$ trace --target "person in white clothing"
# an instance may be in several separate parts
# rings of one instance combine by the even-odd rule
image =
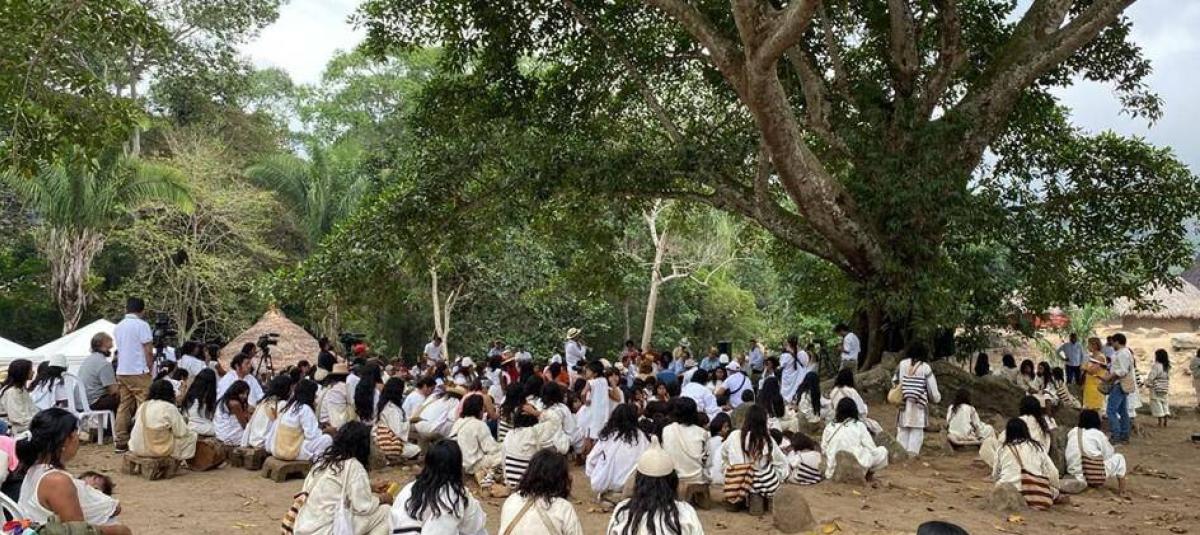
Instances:
[[[580,339],[582,333],[580,329],[576,328],[570,328],[567,333],[567,339],[564,348],[565,362],[571,374],[575,374],[575,369],[585,361],[586,357],[586,349]]]
[[[119,402],[114,425],[114,445],[117,453],[124,453],[127,449],[127,444],[134,414],[138,404],[145,401],[151,381],[151,371],[154,359],[152,346],[153,334],[149,324],[141,318],[145,307],[144,300],[132,296],[127,302],[125,316],[114,328],[113,335],[117,352],[117,367],[116,372],[119,398]]]
[[[681,499],[701,508],[708,508],[708,478],[707,474],[708,458],[715,453],[708,451],[710,435],[709,430],[699,425],[699,414],[693,400],[681,396],[670,402],[671,423],[664,427],[661,433],[663,448],[672,458],[681,487]]]
[[[859,356],[861,352],[861,344],[859,338],[844,324],[840,324],[835,327],[835,332],[842,340],[840,353],[841,367],[854,370],[857,369]]]
[[[1025,421],[1019,418],[1013,418],[1008,421],[1005,431],[1005,442],[998,452],[991,476],[996,485],[1012,485],[1024,494],[1028,505],[1033,508],[1042,509],[1048,507],[1050,501],[1057,503],[1066,503],[1068,498],[1059,491],[1061,485],[1058,468],[1053,464],[1045,448],[1031,438]],[[1034,488],[1023,483],[1026,473],[1037,478],[1042,478],[1046,484],[1047,488]]]
[[[217,398],[223,397],[226,389],[236,381],[240,380],[246,382],[250,390],[249,401],[251,406],[257,405],[264,395],[260,384],[256,378],[251,373],[252,370],[251,357],[239,352],[231,361],[230,371],[220,378],[220,380],[217,384]]]
[[[956,393],[953,401],[947,411],[947,439],[953,446],[977,446],[995,435],[994,428],[981,420],[976,409],[971,405],[970,392],[967,388],[961,388]]]
[[[860,420],[856,403],[848,398],[843,398],[835,408],[836,416],[826,427],[822,434],[821,447],[825,460],[825,469],[826,477],[832,477],[837,466],[837,454],[844,451],[850,453],[860,465],[866,469],[869,477],[887,466],[889,459],[887,449],[876,444],[865,424]]]
[[[823,459],[819,445],[806,435],[799,432],[784,432],[785,440],[788,444],[785,448],[789,467],[789,476],[787,482],[800,485],[808,485],[817,484],[825,479],[821,470]]]
[[[432,444],[428,449],[422,470],[415,480],[404,487],[397,496],[391,509],[390,533],[402,535],[411,534],[440,535],[487,535],[486,515],[479,502],[463,484],[462,454],[456,442],[443,439]]]
[[[1024,396],[1020,403],[1018,417],[1026,423],[1026,431],[1032,440],[1038,443],[1041,448],[1048,452],[1052,446],[1052,433],[1055,427],[1053,420],[1045,416],[1043,409],[1039,400],[1033,396]],[[984,440],[980,447],[979,456],[991,469],[995,467],[997,453],[1001,449],[1007,438],[1004,432]]]
[[[527,403],[512,412],[512,427],[505,436],[503,442],[504,476],[505,483],[510,489],[516,487],[527,469],[530,461],[535,453],[543,449],[551,449],[560,453],[567,453],[569,446],[568,438],[560,432],[557,422],[553,420],[539,421],[536,408]]]
[[[703,535],[704,528],[694,508],[685,502],[675,499],[679,482],[671,457],[655,442],[645,451],[637,462],[632,497],[619,503],[614,509],[604,535],[640,535],[651,533],[658,535]]]
[[[900,362],[893,383],[900,386],[903,399],[897,418],[897,441],[914,456],[919,455],[923,442],[925,429],[928,419],[928,404],[939,403],[942,399],[931,367],[926,361],[928,354],[924,346],[918,344],[909,350],[909,357]]]
[[[710,419],[716,415],[721,409],[714,394],[705,386],[708,381],[709,375],[707,371],[703,369],[697,369],[692,376],[691,381],[684,385],[679,396],[692,399],[696,409],[706,414]]]
[[[424,347],[424,355],[427,361],[432,365],[443,361],[443,340],[439,335],[434,334],[431,341]]]
[[[860,419],[868,428],[874,437],[882,430],[882,426],[876,421],[868,417],[869,413],[869,408],[855,387],[854,373],[848,369],[839,370],[835,378],[834,386],[829,392],[828,398],[830,407],[836,407],[842,398],[846,398],[854,400],[858,408]],[[832,418],[832,410],[827,417]]]
[[[201,355],[204,348],[203,345],[189,340],[182,345],[180,353],[183,354],[178,361],[177,367],[188,371],[189,377],[195,377],[199,372],[207,367]]]
[[[315,377],[319,377],[322,385],[316,399],[316,413],[321,426],[336,430],[346,423],[356,418],[352,392],[346,382],[349,375],[349,366],[342,362],[333,365],[332,370],[326,373],[321,368]]]
[[[743,394],[744,392],[753,390],[753,382],[749,376],[741,371],[741,367],[738,361],[734,360],[729,363],[725,368],[728,372],[728,377],[719,385],[715,394],[717,398],[727,394],[729,398],[728,404],[735,409],[743,403]]]
[[[281,410],[265,441],[267,451],[274,457],[285,460],[311,460],[321,455],[332,443],[331,436],[322,432],[314,410],[317,384],[308,380],[301,380],[296,386],[291,397]]]
[[[563,387],[555,382],[548,382],[543,385],[541,392],[541,399],[544,409],[536,412],[541,422],[553,421],[560,433],[566,437],[572,449],[576,451],[582,451],[584,440],[584,434],[583,430],[576,420],[576,416],[565,403]]]
[[[403,412],[407,415],[413,415],[416,411],[433,392],[435,388],[435,383],[433,379],[428,377],[420,377],[416,382],[413,389],[405,398],[402,405]]]
[[[307,499],[296,515],[293,530],[294,535],[322,535],[331,533],[339,515],[345,514],[349,521],[349,527],[354,535],[386,535],[390,533],[391,504],[392,498],[386,491],[387,483],[371,483],[367,470],[370,453],[370,426],[357,422],[351,422],[342,427],[334,438],[331,446],[315,461],[302,486],[302,492],[308,493]]]
[[[231,446],[240,446],[242,440],[251,415],[251,408],[248,403],[250,392],[249,386],[244,381],[235,381],[218,401],[213,420],[216,438],[223,444]]]
[[[473,475],[482,490],[488,492],[494,497],[506,497],[508,493],[504,485],[494,485],[495,481],[503,460],[501,446],[494,439],[484,420],[484,404],[482,396],[472,396],[464,400],[461,414],[453,425],[448,438],[457,442],[462,455],[464,472]]]
[[[599,437],[615,404],[621,401],[620,389],[612,387],[604,374],[604,365],[600,362],[594,361],[589,363],[585,369],[585,376],[587,382],[584,392],[585,403],[588,407],[587,430],[587,435],[588,442],[584,449],[589,450],[591,446]]]
[[[62,354],[57,354],[51,356],[43,365],[39,366],[38,373],[34,380],[29,386],[30,394],[39,410],[54,407],[65,408],[74,413],[78,413],[88,408],[86,395],[77,377],[67,372],[68,365],[66,356]]]
[[[620,404],[613,411],[593,448],[588,455],[585,470],[590,482],[592,491],[597,495],[597,500],[602,503],[616,503],[610,493],[620,493],[634,470],[637,460],[650,444],[649,437],[639,429],[637,411],[632,404]]]
[[[416,431],[420,439],[427,441],[432,441],[449,436],[454,423],[457,418],[457,407],[466,391],[458,387],[451,387],[440,393],[432,396],[424,401],[410,416],[410,421],[413,425],[412,429]]]
[[[732,431],[732,422],[728,413],[721,412],[708,425],[709,436],[707,445],[708,459],[706,468],[707,480],[714,485],[724,485],[724,471],[723,462],[720,454],[724,441]]]
[[[583,531],[570,497],[571,482],[566,456],[550,450],[541,450],[531,459],[528,469],[517,486],[516,491],[503,503],[498,534],[511,533],[525,535],[582,535]]]
[[[183,409],[189,428],[202,437],[212,437],[216,435],[215,426],[213,422],[218,398],[216,385],[217,381],[215,372],[211,370],[203,370],[192,381],[180,405]]]
[[[397,465],[416,458],[420,455],[420,448],[410,440],[410,426],[409,419],[403,408],[405,382],[397,377],[392,377],[386,382],[380,395],[378,415],[373,432],[373,438],[379,450],[389,465]]]
[[[779,364],[778,373],[780,380],[782,397],[789,403],[795,402],[801,382],[808,372],[806,366],[801,363],[799,356],[800,350],[796,344],[796,337],[790,337],[779,357]]]
[[[770,506],[770,501],[789,475],[786,455],[769,433],[767,411],[756,403],[748,409],[741,429],[733,431],[723,444],[721,453],[725,474],[725,500],[731,504],[744,504],[748,506],[751,515],[762,515]]]
[[[1067,478],[1075,481],[1074,487],[1080,489],[1090,486],[1102,488],[1108,479],[1116,479],[1118,484],[1118,493],[1122,496],[1126,496],[1126,484],[1127,466],[1125,456],[1116,452],[1101,428],[1101,418],[1096,410],[1082,410],[1079,417],[1079,426],[1068,432],[1065,453]],[[1065,480],[1063,490],[1067,488]]]
[[[1159,426],[1166,427],[1171,414],[1168,403],[1171,365],[1167,351],[1159,348],[1155,353],[1155,360],[1145,381],[1151,393],[1150,401],[1151,415],[1158,419]]]
[[[286,374],[280,374],[273,378],[268,385],[268,390],[263,400],[255,407],[241,440],[240,447],[264,448],[266,436],[278,415],[279,411],[291,395],[293,383],[291,376]]]
[[[0,418],[9,424],[11,434],[17,436],[25,433],[34,417],[39,411],[26,387],[33,370],[32,361],[25,359],[17,359],[9,363],[6,376],[0,388]]]

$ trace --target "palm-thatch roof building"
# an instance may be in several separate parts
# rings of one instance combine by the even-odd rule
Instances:
[[[270,347],[271,357],[275,370],[279,371],[304,359],[314,364],[320,349],[317,340],[303,328],[292,322],[281,312],[272,306],[257,322],[226,345],[221,351],[221,359],[226,362],[238,353],[245,343],[257,343],[262,335],[270,333],[278,334],[278,344]]]
[[[1200,288],[1181,277],[1179,289],[1159,287],[1142,298],[1143,306],[1128,300],[1122,300],[1115,303],[1114,311],[1121,319],[1123,329],[1130,330],[1141,328],[1157,328],[1173,333],[1191,333],[1200,331]]]

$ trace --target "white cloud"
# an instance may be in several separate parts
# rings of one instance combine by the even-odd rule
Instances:
[[[263,30],[258,38],[242,47],[242,51],[258,67],[281,67],[298,83],[314,83],[318,81],[325,65],[337,50],[351,50],[364,38],[364,32],[352,27],[347,19],[359,5],[359,0],[292,0],[281,7],[279,20]]]

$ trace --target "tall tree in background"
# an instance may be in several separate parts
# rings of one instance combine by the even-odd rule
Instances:
[[[854,283],[860,328],[867,336],[867,367],[879,360],[885,326],[904,343],[970,319],[961,302],[984,307],[991,322],[1004,317],[1007,299],[993,297],[1018,294],[1029,308],[1138,295],[1146,284],[1172,282],[1171,270],[1191,260],[1186,223],[1200,208],[1197,179],[1166,150],[1110,134],[1089,135],[1074,127],[1052,90],[1082,78],[1113,84],[1127,112],[1152,120],[1161,115],[1160,100],[1144,86],[1150,69],[1121,14],[1135,0],[1035,0],[1022,12],[1009,0],[736,0],[732,2],[673,0],[618,1],[580,0],[368,0],[361,9],[370,48],[381,55],[405,46],[442,45],[449,75],[428,85],[429,99],[447,122],[452,114],[479,132],[484,121],[521,126],[543,141],[543,167],[515,185],[537,196],[553,190],[679,199],[708,204],[754,221],[790,247],[825,261]],[[586,151],[600,148],[619,164],[599,163],[605,173],[578,172],[581,165],[598,164]]]
[[[13,189],[26,207],[41,219],[37,239],[51,267],[50,291],[62,314],[64,334],[76,329],[89,300],[87,279],[93,259],[104,247],[107,234],[119,221],[140,206],[151,201],[162,202],[182,210],[191,210],[192,202],[184,178],[178,171],[163,165],[131,159],[110,151],[98,158],[92,158],[82,151],[75,149],[54,163],[42,165],[31,179],[9,170],[0,175],[9,187]]]

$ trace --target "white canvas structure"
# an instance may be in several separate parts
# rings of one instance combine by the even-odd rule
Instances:
[[[4,338],[0,336],[0,362],[7,362],[19,358],[27,358],[31,354],[31,350],[17,343]]]
[[[53,355],[61,354],[67,357],[68,370],[73,373],[77,372],[79,366],[82,362],[91,352],[91,339],[96,333],[104,332],[112,336],[115,328],[115,324],[105,319],[100,319],[60,338],[32,350],[28,357],[35,365]],[[3,364],[7,365],[12,359],[4,359]]]

